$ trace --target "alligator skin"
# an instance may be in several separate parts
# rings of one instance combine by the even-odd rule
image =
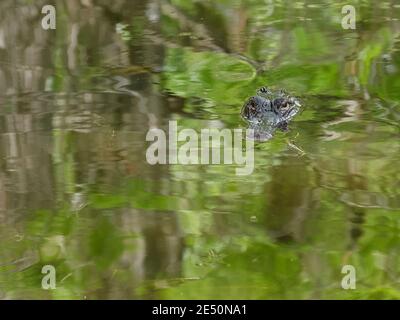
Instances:
[[[271,139],[274,133],[277,129],[284,131],[288,131],[288,124],[291,120],[299,111],[301,105],[297,98],[291,96],[281,90],[277,91],[273,91],[265,87],[263,87],[258,90],[256,95],[249,98],[243,106],[241,112],[241,116],[248,124],[249,129],[254,129],[254,140],[265,141]]]

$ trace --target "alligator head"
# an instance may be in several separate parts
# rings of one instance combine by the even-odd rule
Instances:
[[[262,141],[269,140],[277,129],[287,131],[289,121],[300,111],[300,102],[295,98],[282,91],[274,92],[264,87],[257,91],[257,95],[249,98],[243,106],[241,112],[242,118],[248,122],[250,129],[254,129],[254,139]]]

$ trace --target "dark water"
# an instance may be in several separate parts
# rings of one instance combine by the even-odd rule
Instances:
[[[18,1],[4,0],[0,4],[0,298],[77,299],[147,299],[238,298],[243,299],[400,298],[400,152],[400,76],[400,3],[396,1],[364,1],[356,7],[357,23],[355,31],[341,28],[341,8],[347,2],[316,1],[310,2],[238,0],[213,2],[177,0],[165,1]],[[203,128],[245,128],[239,114],[244,101],[263,85],[286,89],[301,98],[304,110],[291,122],[289,132],[276,134],[272,140],[255,144],[255,169],[251,176],[236,176],[234,165],[148,165],[145,156],[148,143],[145,138],[150,127],[166,128],[169,120],[176,120],[179,126],[199,130]],[[43,4],[54,4],[57,11],[57,29],[44,31],[41,26]],[[342,267],[348,264],[356,267],[356,290],[342,290]],[[57,289],[42,290],[43,265],[55,266]]]

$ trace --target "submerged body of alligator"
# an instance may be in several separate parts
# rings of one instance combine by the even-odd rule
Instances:
[[[300,103],[296,98],[289,96],[285,91],[272,91],[268,88],[262,87],[257,91],[257,95],[249,98],[242,108],[241,115],[249,124],[249,129],[254,129],[254,139],[262,141],[268,140],[272,137],[274,132],[277,130],[287,131],[289,121],[300,111]]]

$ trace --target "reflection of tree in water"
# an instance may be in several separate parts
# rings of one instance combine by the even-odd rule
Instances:
[[[348,206],[351,215],[350,219],[351,223],[351,227],[350,234],[351,242],[349,245],[349,249],[352,250],[356,245],[358,240],[363,234],[362,228],[365,218],[365,209],[361,207],[353,206]],[[350,159],[348,162],[348,170],[349,170],[347,179],[348,181],[348,190],[368,190],[367,183],[368,180],[356,166],[357,161]]]
[[[176,65],[164,65],[169,48],[190,48],[185,59],[194,66],[192,72],[178,71],[174,80],[196,85],[196,92],[188,98],[197,101],[212,100],[211,117],[221,116],[221,124],[236,123],[236,105],[226,103],[227,95],[240,99],[248,93],[241,83],[235,88],[235,75],[225,84],[223,78],[231,76],[228,69],[215,83],[206,76],[214,72],[214,65],[197,69],[196,53],[200,51],[244,54],[257,71],[269,70],[258,75],[253,87],[273,82],[320,93],[316,102],[323,102],[325,114],[315,113],[306,127],[315,128],[317,122],[326,124],[345,110],[329,107],[325,93],[353,93],[342,87],[342,70],[337,69],[337,57],[323,61],[324,49],[334,54],[347,51],[352,42],[326,44],[332,39],[307,27],[321,20],[320,9],[275,7],[271,22],[252,1],[239,6],[194,2],[190,9],[162,1],[99,1],[39,1],[31,5],[0,1],[0,96],[2,107],[0,114],[0,218],[8,232],[0,232],[5,243],[0,255],[2,261],[12,261],[28,257],[19,271],[40,262],[38,251],[54,240],[65,246],[60,258],[74,276],[84,269],[87,280],[76,284],[78,292],[93,288],[88,297],[141,297],[144,293],[134,291],[143,285],[151,289],[147,297],[157,297],[159,289],[182,277],[183,236],[176,211],[164,209],[139,209],[130,204],[124,185],[125,181],[144,182],[149,195],[174,195],[170,181],[175,181],[167,166],[149,167],[143,157],[146,147],[144,137],[150,124],[163,126],[171,113],[193,120],[183,97],[172,90],[169,96],[156,93],[164,78],[157,72],[181,67],[179,60]],[[268,173],[224,188],[232,177],[224,171],[205,176],[201,170],[194,180],[206,189],[191,190],[184,209],[193,209],[193,217],[198,213],[190,201],[197,200],[202,210],[212,212],[212,235],[201,234],[211,248],[217,242],[223,250],[230,238],[247,231],[248,213],[256,218],[263,199],[257,194],[260,184],[265,191],[264,222],[268,234],[280,244],[308,244],[310,233],[321,234],[317,227],[308,228],[308,221],[336,206],[337,211],[348,211],[348,238],[339,243],[356,252],[361,235],[369,233],[362,228],[369,204],[382,208],[395,208],[399,204],[386,202],[384,194],[375,205],[368,191],[374,183],[374,175],[367,172],[368,165],[345,150],[345,156],[329,159],[329,170],[324,171],[324,160],[279,156],[279,164],[271,164],[267,155]],[[398,59],[396,38],[384,71],[380,69],[379,51],[386,47],[385,36],[370,30],[371,38],[360,37],[353,52],[345,59],[351,61],[344,67],[354,79],[354,90],[392,72],[393,65]],[[56,4],[58,12],[57,30],[46,32],[40,29],[41,9],[42,4]],[[320,281],[324,279],[322,272],[330,269],[316,249],[302,258]],[[326,147],[324,133],[311,132],[309,140],[317,149]],[[377,30],[384,25],[377,10],[370,10],[368,19]],[[53,229],[61,219],[70,220],[74,221],[71,233],[63,233],[69,224]],[[378,91],[385,96],[388,83],[397,81],[393,72]],[[111,204],[93,200],[93,195],[111,195]],[[193,184],[190,178],[179,176],[184,189]],[[207,90],[212,87],[224,88],[218,94],[207,96]],[[320,210],[327,198],[320,193],[332,191],[329,205]],[[396,124],[397,110],[390,106],[391,124]],[[311,17],[303,29],[296,16]],[[367,203],[358,201],[354,189],[368,198]],[[111,257],[103,269],[95,265],[106,257]],[[397,191],[397,185],[389,178],[385,185]],[[368,135],[365,128],[365,140],[359,142],[359,148],[365,148]],[[332,125],[328,132],[338,134],[336,128]],[[121,243],[114,253],[112,243]],[[253,222],[251,232],[258,229],[258,224]],[[350,118],[338,116],[342,124]],[[141,97],[147,98],[144,106],[139,103]],[[330,27],[322,18],[323,29]],[[393,97],[396,90],[388,88]],[[323,249],[332,245],[328,240]],[[190,106],[199,111],[202,106]],[[254,83],[243,82],[250,88]],[[333,134],[332,141],[341,137]],[[361,50],[366,59],[360,58]]]
[[[4,48],[0,48],[0,87],[3,100],[10,101],[12,110],[0,114],[2,123],[0,145],[2,155],[0,181],[1,214],[6,219],[13,219],[9,215],[18,210],[22,215],[40,209],[56,210],[70,201],[74,207],[83,209],[80,215],[84,215],[88,201],[85,194],[92,188],[109,192],[114,187],[120,186],[122,177],[130,176],[149,181],[156,187],[168,177],[168,167],[164,166],[149,168],[144,157],[146,148],[145,139],[149,122],[147,113],[152,113],[159,125],[168,114],[169,102],[153,90],[153,83],[158,77],[148,72],[129,73],[131,66],[141,65],[160,70],[163,64],[163,44],[153,44],[136,38],[126,44],[115,33],[115,21],[128,24],[132,21],[142,21],[150,31],[160,32],[159,19],[150,24],[144,21],[149,4],[157,11],[159,1],[98,1],[96,5],[82,1],[55,2],[59,19],[56,32],[40,30],[41,6],[50,1],[39,1],[32,5],[10,6],[10,0],[0,3],[2,38]],[[101,276],[104,290],[97,291],[98,298],[112,295],[123,296],[121,291],[111,288],[120,284],[111,280],[115,269],[126,268],[131,270],[132,276],[138,283],[147,279],[171,277],[176,278],[180,276],[183,245],[175,212],[158,212],[125,208],[119,217],[110,221],[127,234],[135,234],[135,250],[123,253],[108,271]],[[116,66],[126,80],[124,88],[146,98],[146,111],[139,110],[138,99],[125,90],[114,90],[115,78],[99,77],[91,69],[105,64]],[[91,255],[83,250],[79,259],[83,264],[91,260]],[[68,249],[79,252],[83,242],[74,242]],[[101,274],[95,268],[88,277],[95,278]],[[96,86],[111,93],[104,93],[92,91]],[[56,91],[39,94],[49,89],[50,84]],[[24,225],[14,227],[25,234]],[[11,261],[21,257],[15,256],[3,260]],[[46,237],[48,234],[34,234],[35,237]],[[91,219],[97,220],[95,214]]]
[[[271,236],[279,241],[286,242],[300,242],[304,240],[305,224],[312,214],[318,204],[318,190],[313,185],[313,174],[310,170],[307,163],[304,158],[298,157],[282,158],[280,165],[274,165],[270,171],[271,181],[266,184],[265,189],[266,204],[265,209],[265,222],[268,232]]]

